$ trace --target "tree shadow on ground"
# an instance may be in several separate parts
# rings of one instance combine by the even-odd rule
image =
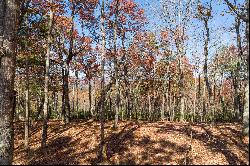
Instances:
[[[229,136],[225,134],[224,134],[223,130],[220,129],[216,127],[215,128],[220,131],[220,135],[215,135],[205,126],[209,126],[210,125],[202,124],[194,124],[191,126],[201,127],[205,132],[200,133],[195,130],[191,129],[188,125],[189,124],[180,126],[171,124],[166,124],[165,126],[161,126],[159,127],[155,126],[153,127],[159,128],[156,132],[163,133],[167,133],[174,132],[183,133],[190,137],[190,134],[192,130],[193,139],[199,140],[199,141],[203,142],[205,146],[207,146],[210,150],[214,152],[218,152],[224,155],[228,163],[233,165],[238,164],[247,164],[247,163],[238,158],[236,154],[234,154],[234,152],[227,147],[231,144],[231,140],[236,147],[238,148],[244,151],[244,152],[246,156],[249,152],[249,151],[246,145]],[[225,127],[221,129],[223,129],[228,130],[232,132],[234,137],[239,138],[240,138],[241,132],[238,131],[229,127]],[[187,160],[189,160],[189,164],[191,161],[188,157]]]
[[[129,142],[133,142],[134,140],[134,131],[139,127],[138,125],[134,126],[135,125],[131,122],[132,123],[127,124],[123,127],[121,131],[117,132],[118,131],[112,131],[112,133],[107,137],[106,137],[104,141],[106,146],[106,151],[107,161],[101,161],[101,159],[99,158],[89,158],[88,160],[91,164],[95,165],[100,163],[105,164],[105,163],[112,164],[112,165],[116,164],[118,164],[113,162],[109,159],[111,158],[116,154],[120,155],[118,156],[123,156],[125,151],[129,150],[126,144],[129,140]],[[124,161],[120,161],[124,164],[132,165],[134,164],[133,160],[131,160],[128,158],[127,157]],[[99,149],[100,150],[101,147],[100,143],[95,149],[97,154]],[[131,155],[133,154],[126,156],[128,157],[135,157]]]
[[[141,127],[139,125],[135,125],[132,123],[128,123],[130,124],[125,125],[120,132],[115,132],[105,139],[107,150],[106,152],[107,156],[107,161],[100,162],[97,158],[93,158],[89,160],[91,164],[95,165],[99,162],[102,164],[110,164],[115,165],[119,164],[124,165],[147,164],[145,165],[152,164],[165,164],[170,160],[174,153],[183,154],[187,151],[188,146],[180,146],[170,141],[162,139],[160,140],[153,140],[148,136],[146,135],[139,139],[135,135],[135,131]],[[138,147],[142,150],[137,154],[128,149],[133,146]],[[183,164],[184,162],[184,157],[179,160],[178,164]],[[193,161],[186,156],[185,160],[187,160],[191,163]],[[100,145],[96,148],[98,149]]]
[[[221,130],[220,136],[214,135],[210,130],[205,127],[205,125],[200,126],[205,130],[208,141],[205,142],[205,145],[209,147],[212,151],[216,152],[220,152],[222,154],[226,157],[226,159],[230,165],[239,165],[237,164],[243,165],[248,164],[238,158],[236,154],[228,148],[228,145],[230,145],[230,140],[224,139],[227,137]],[[204,138],[198,137],[196,136],[195,131],[193,131],[194,135],[193,136],[194,139],[197,139],[201,141],[204,141]],[[236,144],[234,144],[240,148],[242,147],[239,143],[238,143]],[[231,137],[230,139],[232,140]],[[240,147],[238,146],[240,145]]]
[[[196,124],[190,125],[186,124],[162,123],[144,123],[137,124],[132,122],[124,125],[121,125],[117,131],[108,131],[108,135],[105,139],[106,147],[107,161],[100,163],[103,164],[110,164],[115,165],[119,164],[126,165],[144,164],[142,165],[155,164],[192,164],[194,158],[186,153],[190,150],[189,143],[190,134],[192,131],[193,140],[196,140],[202,143],[205,147],[213,152],[218,152],[224,155],[229,164],[248,164],[241,160],[232,150],[227,147],[233,144],[244,151],[241,151],[246,154],[248,154],[248,149],[244,148],[246,145],[241,144],[236,138],[241,134],[238,130],[228,127],[215,127],[217,134],[213,133],[212,128],[209,128],[209,125],[201,124]],[[57,124],[52,124],[49,141],[45,150],[39,148],[30,152],[29,164],[40,165],[54,164],[56,165],[81,164],[85,162],[89,164],[100,164],[96,155],[100,148],[100,144],[90,145],[93,141],[100,141],[98,136],[93,140],[91,139],[91,135],[99,135],[99,126],[97,122],[89,121],[82,121],[80,122],[73,122],[67,125],[66,129]],[[181,134],[185,137],[184,141],[175,141],[168,138],[168,133]],[[74,135],[64,136],[59,134],[65,131],[72,130],[78,128]],[[156,130],[145,133],[140,130],[141,128],[148,129],[152,127]],[[164,134],[164,137],[158,138],[157,134]],[[106,124],[105,128],[110,128],[111,124]],[[232,139],[230,136],[236,137]],[[223,131],[226,130],[229,134]]]
[[[47,147],[43,149],[42,148],[38,148],[37,150],[29,152],[34,154],[34,156],[32,156],[30,161],[29,164],[34,165],[56,165],[75,164],[79,164],[74,155],[70,155],[74,152],[74,149],[70,143],[70,142],[72,139],[71,137],[65,136],[64,137],[60,137],[55,139],[51,142],[47,144]]]

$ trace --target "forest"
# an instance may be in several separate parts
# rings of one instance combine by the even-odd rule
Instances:
[[[97,165],[101,164],[110,165],[244,165],[249,165],[249,0],[244,0],[0,0],[0,165]]]

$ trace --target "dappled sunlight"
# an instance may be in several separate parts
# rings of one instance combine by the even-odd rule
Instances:
[[[106,134],[105,141],[106,145],[107,161],[103,161],[104,164],[173,164],[199,164],[249,164],[247,145],[242,143],[240,137],[240,133],[241,125],[237,124],[218,124],[213,126],[202,124],[195,124],[191,125],[187,123],[161,122],[156,122],[152,123],[142,122],[137,123],[133,122],[119,122],[117,131],[112,129],[112,123],[111,121],[106,124]],[[18,124],[15,129],[16,135],[14,157],[14,164],[97,164],[97,153],[100,141],[99,136],[99,125],[98,121],[88,120],[90,121],[75,121],[65,126],[58,121],[53,121],[49,123],[49,136],[46,149],[40,149],[41,127],[31,129],[38,132],[31,136],[31,148],[28,157],[25,151],[22,150],[22,143],[20,140],[22,133],[18,131],[22,125]],[[190,136],[192,132],[192,141]]]

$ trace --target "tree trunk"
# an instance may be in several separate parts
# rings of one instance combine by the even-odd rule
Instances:
[[[247,84],[245,88],[245,93],[246,91],[245,96],[245,107],[243,117],[243,136],[249,136],[249,84]]]
[[[35,117],[35,120],[39,120],[38,119],[43,109],[43,107],[45,99],[44,95],[42,95],[42,98],[40,102],[38,103],[40,104],[38,108],[37,109],[37,113]]]
[[[182,61],[184,56],[183,49],[183,42],[182,40],[179,44],[179,41],[176,41],[177,53],[179,55],[178,62],[179,78],[178,82],[179,90],[179,101],[181,102],[178,102],[180,107],[180,121],[184,121],[184,108],[185,110],[184,105],[184,82],[183,65],[183,61]],[[184,34],[184,29],[183,32]]]
[[[147,119],[147,120],[151,120],[152,113],[152,109],[151,98],[150,93],[148,93],[148,114],[149,112]]]
[[[165,96],[163,92],[162,98],[162,102],[161,115],[161,120],[164,120],[165,119],[164,115],[165,107]]]
[[[71,4],[72,4],[71,20],[72,20],[71,26],[70,33],[69,49],[68,56],[65,62],[65,73],[64,78],[65,102],[65,109],[66,115],[65,120],[65,124],[68,124],[70,120],[70,107],[69,90],[69,65],[74,55],[73,52],[74,42],[73,33],[74,29],[74,25],[75,11],[76,5],[74,1],[75,0],[73,0]]]
[[[15,66],[16,55],[15,52],[16,46],[14,42],[15,40],[16,29],[17,7],[17,1],[13,0],[1,0],[0,3],[0,134],[0,148],[1,146],[0,155],[0,165],[11,165],[13,156],[13,146],[14,140],[13,136],[14,132],[13,125],[13,118],[15,106],[15,93],[14,88]]]
[[[70,106],[69,91],[69,63],[67,62],[65,62],[65,67],[64,82],[64,103],[63,103],[65,106],[64,105],[65,109],[65,118],[64,121],[65,119],[64,123],[66,124],[69,123],[70,115]]]
[[[208,77],[208,45],[209,39],[210,33],[209,35],[208,21],[206,18],[204,21],[206,33],[206,35],[204,49],[205,60],[203,68],[204,72],[204,77],[208,93],[208,101],[209,99],[208,103],[210,104],[210,100],[212,95],[212,92]]]
[[[78,71],[75,72],[76,80],[76,112],[78,115],[79,103],[79,94],[78,81]]]
[[[72,111],[74,114],[75,108],[75,80],[73,81],[72,90]]]
[[[46,147],[47,136],[48,120],[48,102],[49,98],[48,94],[49,88],[49,69],[50,57],[50,53],[52,40],[51,31],[52,33],[53,19],[54,15],[51,6],[50,10],[49,21],[48,25],[49,29],[49,32],[47,42],[46,60],[45,72],[45,76],[44,93],[44,99],[45,97],[44,106],[44,117],[42,131],[42,136],[41,147],[44,148]],[[49,1],[52,2],[52,0]]]
[[[116,129],[118,124],[119,105],[119,90],[118,73],[118,64],[116,54],[117,53],[116,50],[117,34],[118,29],[117,28],[117,22],[118,12],[119,2],[120,1],[116,0],[115,18],[114,29],[114,56],[113,54],[114,58],[114,62],[115,74],[115,91],[116,95],[115,96],[117,97],[115,97],[116,102],[115,107],[115,114],[114,129]]]
[[[206,98],[206,86],[204,82],[203,87],[203,96],[202,101],[203,99],[202,105],[203,103],[203,107],[202,112],[203,110],[201,120],[203,122],[205,120],[204,117],[207,113],[207,109],[206,104],[207,106],[206,101],[207,103]]]
[[[102,75],[101,84],[101,88],[100,109],[100,139],[100,149],[98,155],[100,161],[106,160],[107,159],[106,152],[105,144],[104,125],[104,91],[105,79],[104,74],[105,76],[104,69],[105,64],[106,46],[105,28],[105,0],[102,0],[101,9],[101,32],[102,40],[101,57],[101,77]]]
[[[65,87],[65,73],[64,66],[62,63],[62,100],[61,115],[62,121],[65,122],[66,118],[65,101],[65,92],[66,94]]]
[[[93,117],[92,104],[92,94],[91,93],[92,89],[91,85],[91,81],[89,78],[88,83],[88,93],[89,97],[88,95],[89,99],[89,112],[91,115],[91,117]]]
[[[196,98],[197,89],[197,85],[196,87],[197,83],[197,79],[195,75],[195,80],[194,87],[195,85],[194,95],[193,108],[192,118],[191,121],[194,122],[196,111],[196,104],[197,96]]]
[[[26,87],[25,96],[26,94],[25,99],[25,134],[24,138],[25,137],[24,141],[25,149],[28,150],[29,148],[29,117],[30,109],[29,111],[30,106],[29,97],[29,63],[28,65],[29,61],[28,63],[29,60],[27,56],[26,59]]]
[[[56,91],[55,93],[54,97],[55,95],[54,100],[54,111],[55,111],[57,115],[57,119],[58,119],[60,114],[59,115],[58,108],[58,94]]]
[[[238,120],[242,120],[243,115],[243,111],[241,106],[240,97],[240,66],[241,66],[240,62],[243,56],[243,52],[241,43],[240,28],[241,23],[239,18],[237,16],[235,19],[235,27],[237,38],[238,55],[237,58],[237,67],[235,73],[235,83],[234,87],[235,93],[235,110],[238,116]]]

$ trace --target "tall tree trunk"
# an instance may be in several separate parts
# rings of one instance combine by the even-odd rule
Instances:
[[[28,57],[26,57],[26,83],[25,98],[25,137],[24,141],[25,149],[28,150],[29,148],[29,117],[30,109],[29,111],[30,106],[29,97],[29,64],[28,60],[29,61]]]
[[[88,95],[89,99],[89,112],[91,115],[91,117],[93,117],[92,104],[92,93],[91,95],[92,88],[91,83],[91,79],[89,79],[88,82],[88,93],[89,97]]]
[[[247,81],[246,79],[247,83],[245,84],[247,84],[245,88],[245,102],[244,106],[243,121],[243,135],[245,135],[249,136],[249,1],[246,1],[247,13],[247,18],[248,18],[246,22],[246,29],[245,29],[247,41]]]
[[[65,87],[65,73],[64,66],[62,63],[62,100],[61,113],[61,117],[63,122],[65,122],[66,118],[65,102],[65,92],[66,94]]]
[[[243,56],[243,52],[241,44],[240,28],[240,24],[241,24],[240,20],[237,16],[235,19],[235,27],[237,38],[238,55],[237,58],[237,66],[235,72],[234,89],[234,106],[236,114],[238,118],[238,120],[241,120],[243,116],[243,111],[241,106],[240,97],[240,85],[239,87],[240,77],[239,73],[240,71],[240,63],[241,59]]]
[[[66,124],[69,123],[70,115],[70,106],[69,91],[69,63],[67,62],[65,62],[65,67],[64,82],[64,101],[63,105],[64,103],[65,113],[65,118],[64,121],[65,119],[64,123]]]
[[[178,81],[179,91],[179,101],[181,101],[177,103],[179,103],[180,111],[180,121],[184,121],[184,108],[185,110],[184,105],[184,81],[183,66],[184,50],[183,50],[184,41],[182,39],[179,41],[175,41],[175,42],[177,49],[177,54],[179,55],[178,60],[179,79]],[[182,27],[182,32],[184,35],[184,27]],[[182,38],[180,35],[179,38]]]
[[[205,60],[203,68],[204,72],[204,77],[208,93],[208,101],[209,99],[208,103],[210,104],[210,100],[212,95],[212,92],[208,77],[208,46],[209,38],[210,34],[209,33],[208,21],[206,18],[204,21],[206,33],[205,42],[204,48],[204,52]]]
[[[15,105],[15,93],[14,88],[15,66],[16,56],[15,52],[16,50],[16,46],[14,40],[16,32],[17,5],[17,1],[13,0],[1,0],[0,3],[0,134],[0,165],[11,165],[13,156],[13,143],[14,139],[13,136],[14,132],[13,125],[13,118]]]
[[[203,88],[203,93],[202,102],[203,106],[202,109],[203,107],[202,112],[203,110],[201,120],[203,122],[205,120],[204,117],[205,116],[207,112],[206,105],[207,105],[206,102],[207,102],[206,99],[206,86],[204,81]]]
[[[58,44],[59,52],[59,57],[62,61],[60,65],[61,65],[62,81],[62,91],[61,106],[61,114],[60,116],[62,121],[65,123],[66,117],[65,101],[65,92],[66,94],[65,87],[65,62],[63,60],[63,50],[62,46],[65,41],[65,38],[62,36],[60,36]],[[61,40],[62,38],[62,42]]]
[[[72,111],[74,114],[75,108],[75,80],[73,81],[72,90]]]
[[[73,53],[74,41],[73,35],[74,27],[74,23],[75,13],[76,5],[74,1],[74,0],[70,3],[72,4],[71,21],[72,21],[71,24],[70,34],[69,51],[68,56],[65,62],[65,73],[64,78],[65,78],[64,82],[65,94],[64,98],[65,110],[66,114],[65,121],[66,124],[69,123],[70,119],[70,107],[69,90],[69,65],[74,55]]]
[[[78,81],[79,83],[78,78],[79,80],[78,75],[78,71],[75,72],[76,80],[76,111],[78,114],[79,104],[79,94]]]
[[[245,108],[243,116],[243,136],[249,136],[249,84],[246,85],[245,94]]]
[[[161,120],[164,120],[165,118],[164,114],[165,110],[165,95],[163,92],[162,97],[162,101],[161,114]]]
[[[173,96],[173,100],[172,109],[172,120],[170,121],[174,121],[175,120],[175,116],[176,102],[176,98],[177,97]]]
[[[115,89],[116,97],[115,101],[116,99],[115,110],[115,114],[114,129],[116,129],[118,124],[119,105],[119,90],[118,69],[118,64],[116,55],[117,51],[116,49],[117,35],[118,28],[117,25],[118,14],[119,0],[116,0],[115,18],[114,27],[114,56],[113,54],[114,58],[114,62],[115,74]]]
[[[38,100],[41,101],[39,103],[39,107],[37,109],[37,113],[35,117],[35,120],[39,120],[38,119],[43,109],[43,107],[45,99],[44,95],[42,95],[42,99]]]
[[[58,94],[59,93],[55,92],[54,97],[54,104],[53,102],[54,106],[54,111],[55,111],[57,115],[57,119],[58,119],[60,114],[59,115],[58,108]]]
[[[196,96],[197,90],[197,79],[195,75],[195,79],[194,86],[195,86],[194,95],[193,108],[192,118],[191,121],[194,122],[196,111],[196,106],[197,94]]]
[[[101,84],[101,88],[100,109],[100,139],[100,148],[98,156],[101,161],[106,160],[107,156],[106,155],[105,141],[104,128],[104,91],[105,79],[104,75],[105,75],[104,71],[105,61],[106,49],[105,24],[105,0],[102,0],[101,9],[101,31],[102,41],[101,58],[101,77],[102,75]]]
[[[51,6],[50,8],[49,21],[48,25],[49,29],[48,32],[47,46],[46,57],[45,72],[45,76],[44,93],[45,100],[44,103],[44,117],[42,131],[42,136],[41,147],[44,148],[46,147],[47,136],[48,120],[48,102],[49,98],[48,94],[49,88],[49,71],[50,57],[50,53],[52,40],[51,31],[52,33],[53,20],[54,14]],[[52,0],[49,1],[52,3]]]
[[[29,59],[28,55],[26,55],[25,64],[26,79],[25,94],[25,128],[24,135],[25,133],[24,143],[25,149],[28,150],[29,148],[29,115],[30,109],[29,111],[30,106],[29,97]],[[29,31],[28,24],[28,14],[26,13],[24,17],[25,17],[25,24],[27,36],[29,35],[28,32]],[[26,44],[24,48],[25,50],[27,49],[27,45]]]
[[[151,121],[152,112],[152,108],[151,99],[150,93],[148,93],[148,115],[147,120],[150,120]]]
[[[93,115],[94,113],[94,119],[96,119],[96,118],[97,112],[96,114],[97,110],[96,112],[97,107],[97,103],[96,94],[97,89],[96,86],[96,82],[95,77],[93,81],[94,86],[93,90],[94,102]]]

